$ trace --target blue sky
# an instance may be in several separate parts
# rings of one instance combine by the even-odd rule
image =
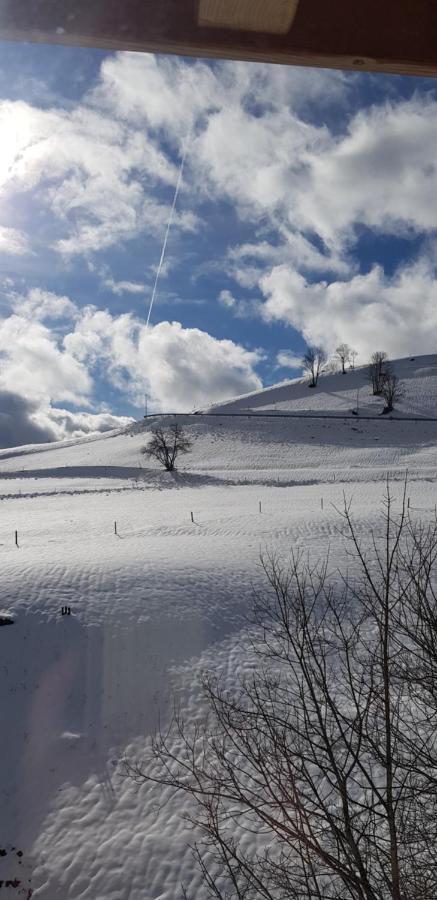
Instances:
[[[436,350],[437,108],[436,83],[430,80],[96,51],[39,45],[2,44],[0,48],[0,444],[53,440],[107,428],[141,414],[145,390],[152,410],[187,410],[299,374],[299,358],[307,343],[321,344],[330,355],[343,340],[355,347],[363,364],[373,349],[384,349],[393,357]],[[184,173],[149,328],[145,323],[182,155],[186,146]]]

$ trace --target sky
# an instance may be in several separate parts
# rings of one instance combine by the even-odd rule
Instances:
[[[373,349],[384,350],[393,358],[437,351],[437,84],[436,80],[275,66],[13,43],[0,45],[0,447],[63,439],[112,428],[144,415],[144,394],[148,394],[148,411],[188,411],[301,374],[300,360],[307,344],[321,345],[331,355],[342,341],[357,350],[357,364],[365,363]],[[146,318],[183,156],[182,179],[149,325]]]

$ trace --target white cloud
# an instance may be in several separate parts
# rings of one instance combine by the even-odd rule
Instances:
[[[178,140],[185,138],[194,125],[208,115],[227,106],[240,103],[243,97],[246,105],[254,108],[273,105],[308,110],[308,105],[321,100],[326,107],[330,102],[342,102],[347,92],[348,78],[342,73],[238,62],[215,63],[213,67],[201,61],[189,62],[175,58],[133,53],[119,53],[104,60],[100,72],[99,84],[91,93],[90,100],[98,108],[102,107],[133,123],[142,121],[155,130],[163,129]]]
[[[208,65],[201,62],[190,63],[174,58],[159,57],[147,54],[120,53],[104,60],[101,67],[99,83],[89,96],[96,109],[105,109],[136,126],[148,124],[153,130],[163,129],[179,142],[186,137],[197,118],[217,103],[217,79]]]
[[[437,216],[433,199],[437,186],[437,172],[432,151],[437,137],[437,103],[417,96],[412,100],[372,107],[352,116],[344,133],[336,136],[327,126],[309,121],[308,110],[333,103],[347,115],[344,105],[352,80],[340,73],[241,63],[206,63],[120,52],[103,60],[97,84],[75,107],[41,109],[23,102],[4,101],[0,105],[0,125],[3,137],[0,158],[0,191],[7,200],[24,191],[32,191],[34,201],[48,206],[59,226],[55,248],[64,255],[100,251],[143,233],[155,233],[166,226],[169,206],[155,190],[175,186],[181,150],[188,138],[188,152],[180,202],[173,228],[191,232],[201,227],[196,208],[199,201],[227,198],[240,216],[274,232],[274,239],[259,242],[265,254],[251,264],[240,252],[240,266],[234,259],[236,275],[242,284],[246,267],[253,282],[255,268],[269,265],[264,245],[271,243],[272,264],[287,262],[304,271],[332,271],[345,275],[351,265],[346,259],[357,221],[394,233],[404,229],[429,230],[437,227]],[[12,252],[25,252],[25,236],[11,228],[0,229],[0,245]]]
[[[229,290],[225,289],[219,293],[218,300],[221,305],[225,308],[232,311],[234,316],[240,318],[248,318],[254,316],[259,315],[259,308],[260,304],[258,300],[252,299],[237,299]]]
[[[328,130],[305,124],[295,113],[284,107],[266,110],[262,116],[254,116],[243,107],[242,97],[238,105],[227,105],[208,119],[206,126],[193,141],[193,149],[198,175],[222,197],[228,198],[236,206],[241,217],[247,219],[260,214],[272,216],[282,210],[290,211],[293,204],[293,197],[299,194],[301,182],[310,153],[324,153],[331,140]]]
[[[55,436],[50,440],[64,440],[70,438],[77,438],[91,434],[96,434],[127,426],[134,421],[131,417],[117,416],[107,412],[94,413],[71,411],[54,407],[50,407],[46,409],[42,408],[33,416],[35,421],[42,424],[46,423]]]
[[[293,369],[297,369],[301,370],[303,368],[302,363],[302,354],[300,355],[294,353],[290,351],[284,350],[277,353],[276,359],[278,367],[285,368]]]
[[[223,289],[219,294],[218,299],[221,304],[226,308],[231,309],[237,305],[237,301],[234,297],[229,290]]]
[[[104,279],[103,286],[108,289],[113,293],[117,295],[121,295],[125,293],[138,294],[143,294],[147,289],[146,285],[142,283],[127,281],[115,281],[112,277]]]
[[[209,118],[205,128],[196,139],[196,149],[204,177],[211,189],[233,201],[242,218],[264,215],[283,240],[272,249],[271,254],[283,254],[276,262],[291,262],[300,269],[320,271],[330,269],[343,274],[348,266],[344,254],[351,250],[355,239],[354,230],[359,223],[389,234],[425,233],[437,229],[437,207],[433,201],[437,188],[437,166],[434,159],[434,149],[437,139],[437,102],[417,95],[411,101],[393,102],[361,110],[349,120],[345,134],[336,136],[323,126],[310,126],[297,115],[295,110],[273,104],[254,116],[244,108],[244,97],[237,105],[222,109]],[[308,237],[316,234],[326,244],[323,253]]]
[[[67,401],[75,406],[90,407],[92,402],[94,369],[138,405],[142,402],[144,391],[148,389],[151,408],[178,411],[186,410],[260,388],[262,384],[254,368],[263,356],[259,351],[250,351],[230,340],[218,340],[200,329],[182,327],[179,322],[164,322],[147,328],[143,322],[128,314],[113,316],[107,311],[86,307],[73,321],[64,337],[44,324],[15,314],[0,323],[1,395],[5,399],[4,420],[4,444],[53,440],[107,429],[129,420],[109,413],[72,412],[57,408],[60,401]],[[39,301],[57,311],[56,300],[68,299],[30,292],[34,302],[27,305],[29,315]],[[11,424],[16,408],[16,424]]]
[[[100,251],[144,232],[154,233],[166,223],[169,204],[156,196],[156,187],[175,186],[181,150],[188,139],[188,152],[180,206],[172,226],[183,231],[194,231],[201,225],[194,209],[199,199],[220,193],[238,206],[240,214],[250,215],[254,207],[268,214],[284,206],[284,199],[300,174],[308,148],[329,139],[328,131],[304,123],[295,111],[319,100],[343,102],[348,82],[341,73],[326,73],[239,63],[209,64],[148,55],[122,53],[104,58],[97,85],[75,106],[42,109],[21,101],[0,102],[0,126],[3,137],[0,158],[0,196],[12,200],[17,193],[33,191],[33,202],[48,206],[58,224],[59,235],[54,246],[63,255]],[[24,252],[24,236],[9,229],[2,242],[16,252]]]
[[[350,274],[352,267],[351,262],[342,258],[335,250],[324,254],[307,238],[302,234],[292,231],[286,226],[279,226],[280,241],[274,244],[264,239],[257,242],[247,242],[230,248],[224,263],[225,270],[228,276],[236,281],[242,287],[252,289],[258,287],[259,279],[272,267],[286,262],[299,270],[305,272],[334,272],[341,275]]]
[[[198,211],[204,203],[227,200],[239,217],[257,229],[254,237],[228,250],[224,262],[225,275],[247,290],[261,287],[265,300],[261,310],[266,319],[289,322],[309,339],[331,348],[344,339],[366,354],[382,337],[391,354],[429,346],[435,322],[434,276],[431,264],[421,261],[388,279],[378,267],[361,276],[352,258],[358,223],[389,234],[425,234],[437,229],[437,166],[433,157],[437,136],[437,102],[417,94],[409,102],[395,100],[345,116],[343,133],[334,132],[308,111],[334,104],[344,112],[351,78],[342,74],[246,64],[208,63],[134,54],[114,54],[103,61],[97,85],[76,105],[43,109],[21,102],[0,102],[0,122],[3,138],[0,156],[0,197],[8,204],[27,191],[34,202],[48,207],[56,227],[56,249],[65,256],[101,251],[145,233],[164,234],[181,151],[188,137],[188,153],[174,229],[192,233],[201,226]],[[210,401],[227,389],[221,344],[206,333],[167,322],[148,330],[131,316],[115,318],[91,308],[79,315],[69,299],[42,292],[16,297],[14,322],[0,331],[3,358],[2,383],[12,390],[15,377],[21,387],[36,367],[43,373],[32,379],[34,394],[50,397],[53,402],[91,402],[93,366],[104,365],[112,383],[137,397],[145,380],[159,404],[183,406]],[[230,393],[254,389],[256,356],[233,342]],[[258,300],[240,301],[238,291],[228,287],[219,294],[219,302],[239,316],[258,312]],[[5,225],[0,228],[0,249],[23,254],[27,248],[25,234]],[[63,344],[49,331],[30,331],[39,321],[57,317],[74,321]],[[142,293],[147,288],[137,280],[107,278],[108,269],[103,277],[104,286],[116,295]],[[209,377],[205,348],[217,365],[217,378]],[[193,358],[197,352],[204,368],[203,374]],[[34,325],[18,325],[31,317]]]
[[[119,241],[164,225],[168,215],[168,205],[159,203],[152,195],[156,184],[172,186],[176,183],[177,168],[149,135],[82,105],[70,111],[56,108],[43,110],[22,102],[2,101],[0,105],[0,127],[3,138],[0,156],[0,197],[13,199],[17,192],[33,191],[33,200],[49,207],[64,234],[55,243],[61,253],[70,254],[106,248]],[[190,212],[176,216],[174,227],[191,230],[197,226],[197,218]]]
[[[67,296],[60,296],[52,292],[43,290],[39,288],[31,288],[25,295],[14,293],[10,293],[8,297],[12,309],[20,316],[31,319],[41,321],[48,319],[75,319],[79,314],[78,308]]]
[[[383,105],[359,112],[351,121],[346,135],[327,146],[323,154],[312,153],[308,161],[308,170],[302,183],[298,201],[298,219],[309,227],[315,227],[319,234],[329,242],[348,231],[358,222],[388,233],[406,233],[410,229],[425,231],[437,228],[437,209],[433,200],[437,186],[437,169],[434,150],[437,138],[437,102],[417,96],[413,100]]]
[[[50,442],[56,439],[56,433],[50,422],[38,422],[36,416],[39,409],[38,403],[12,391],[0,389],[0,448],[5,448],[23,444]]]
[[[39,322],[30,320],[18,315],[13,315],[8,318],[0,321],[0,387],[38,401],[62,401],[76,404],[89,405],[92,386],[92,380],[85,366],[57,343],[57,338],[48,327]]]
[[[133,420],[129,418],[114,416],[108,413],[93,414],[84,412],[73,412],[48,406],[35,399],[31,399],[16,392],[0,389],[0,449],[26,444],[47,443],[72,438],[78,438],[89,434],[103,432],[126,426]]]
[[[0,253],[3,253],[11,255],[23,255],[31,251],[30,249],[27,237],[23,232],[11,227],[0,226]]]
[[[301,331],[308,342],[322,345],[331,353],[342,340],[356,348],[360,357],[366,359],[374,349],[384,349],[392,356],[405,356],[413,352],[431,353],[435,351],[435,335],[437,327],[437,283],[430,263],[424,260],[401,269],[391,278],[386,277],[380,266],[375,266],[366,275],[357,275],[347,281],[321,282],[310,283],[295,270],[284,265],[276,267],[261,279],[260,285],[265,297],[262,313],[267,321],[282,321]]]
[[[259,388],[262,382],[253,369],[262,357],[258,351],[249,351],[230,340],[218,340],[200,329],[184,328],[177,322],[164,322],[148,327],[128,313],[114,318],[109,312],[88,307],[73,331],[64,340],[67,352],[83,364],[104,366],[108,377],[114,386],[126,392],[137,403],[141,403],[144,390],[148,389],[156,409],[180,411]]]

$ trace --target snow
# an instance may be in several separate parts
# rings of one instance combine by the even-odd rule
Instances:
[[[254,585],[261,586],[260,551],[273,548],[284,554],[299,548],[319,559],[329,550],[333,567],[348,561],[338,513],[345,495],[351,498],[358,530],[365,536],[380,504],[387,474],[398,497],[408,469],[410,509],[417,517],[432,514],[437,500],[437,421],[409,421],[406,416],[437,416],[437,357],[420,357],[395,363],[408,388],[398,418],[362,419],[350,415],[358,384],[363,408],[374,409],[363,372],[324,376],[314,393],[299,380],[214,408],[214,415],[182,417],[195,443],[176,474],[164,473],[140,453],[155,418],[128,429],[65,443],[5,450],[0,453],[0,550],[2,561],[1,608],[15,623],[0,630],[0,686],[2,717],[0,745],[0,875],[3,896],[43,898],[47,900],[174,900],[181,897],[181,881],[191,895],[202,900],[204,893],[187,845],[195,837],[183,818],[188,802],[150,785],[138,786],[124,776],[123,758],[141,759],[153,730],[169,716],[174,692],[180,697],[187,720],[201,716],[198,680],[202,668],[213,668],[231,685],[237,674],[251,666],[247,622]],[[336,419],[308,417],[309,404],[321,414],[335,413]],[[232,418],[228,412],[248,410],[250,414]],[[61,615],[63,606],[70,606],[72,615]]]
[[[308,378],[295,379],[253,394],[249,394],[226,403],[218,404],[209,409],[218,412],[266,412],[310,414],[319,413],[335,415],[350,415],[352,409],[357,408],[357,391],[359,391],[358,405],[361,415],[378,416],[383,408],[382,398],[372,396],[366,367],[359,367],[344,375],[340,373],[330,374],[321,374],[316,388],[308,388]],[[397,360],[391,363],[392,369],[405,386],[405,396],[397,405],[394,415],[398,417],[407,416],[437,417],[437,355],[430,355]]]

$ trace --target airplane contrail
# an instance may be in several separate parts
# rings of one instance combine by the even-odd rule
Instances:
[[[155,277],[150,304],[146,323],[146,327],[148,327],[156,293],[158,283],[165,255],[166,248],[170,229],[172,224],[174,212],[181,183],[184,165],[188,147],[188,141],[187,139],[181,161],[178,177],[172,204],[164,238],[161,254]]]

